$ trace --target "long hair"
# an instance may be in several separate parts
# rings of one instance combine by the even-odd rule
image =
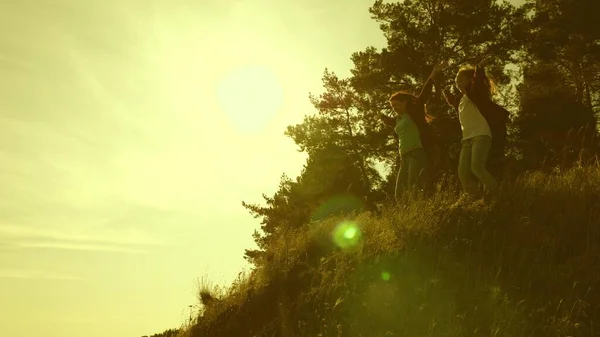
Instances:
[[[419,102],[417,96],[411,93],[404,91],[399,91],[391,95],[389,102],[398,101],[406,101],[407,103],[406,112],[411,118],[416,125],[419,131],[420,137],[424,147],[429,151],[435,143],[434,135],[429,123],[435,118],[427,113],[426,104]]]
[[[482,82],[484,87],[482,91],[488,97],[485,97],[491,99],[493,95],[497,92],[497,88],[494,82],[488,75],[484,73]],[[471,79],[469,86],[474,85],[475,70],[475,66],[464,66],[460,68],[458,72],[458,76],[463,76]]]
[[[413,120],[418,126],[420,122],[421,123],[429,123],[435,118],[429,114],[427,110],[426,104],[420,104],[417,99],[415,95],[406,91],[398,91],[391,95],[389,102],[398,101],[407,101],[407,111],[406,111]]]

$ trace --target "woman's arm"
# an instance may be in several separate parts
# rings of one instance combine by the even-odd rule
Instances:
[[[453,92],[452,94],[448,88],[445,88],[442,92],[442,94],[447,103],[455,109],[457,110],[460,102],[458,95],[454,95]]]
[[[423,87],[417,99],[417,104],[425,104],[429,98],[435,81],[435,77],[443,70],[447,67],[447,62],[441,62],[435,66]]]
[[[488,87],[486,83],[486,77],[485,68],[481,65],[477,63],[471,84],[467,89],[467,93],[472,100],[477,104],[481,100],[489,97]]]

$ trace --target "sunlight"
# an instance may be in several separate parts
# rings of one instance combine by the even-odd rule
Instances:
[[[283,102],[283,90],[279,80],[273,70],[266,66],[256,66],[248,66],[236,69],[227,74],[219,83],[218,88],[218,97],[221,108],[227,115],[235,126],[241,131],[247,133],[252,133],[259,132],[279,110]]]

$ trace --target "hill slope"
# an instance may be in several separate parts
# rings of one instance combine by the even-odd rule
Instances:
[[[596,165],[551,174],[533,173],[505,185],[497,198],[487,201],[481,200],[454,207],[456,192],[444,186],[434,198],[416,200],[384,211],[382,215],[360,214],[349,219],[332,219],[281,235],[264,265],[238,281],[223,293],[202,289],[203,312],[194,325],[179,332],[181,336],[422,336],[597,336],[600,331],[600,167]]]

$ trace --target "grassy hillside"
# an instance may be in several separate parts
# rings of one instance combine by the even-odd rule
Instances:
[[[385,210],[380,215],[360,214],[347,218],[330,219],[284,235],[275,244],[276,248],[261,268],[241,278],[225,291],[204,287],[199,295],[204,308],[196,323],[179,331],[179,336],[337,336],[600,336],[600,165],[549,174],[532,173],[502,187],[501,193],[493,200],[481,200],[454,207],[458,192],[443,185],[434,198],[423,198]]]

